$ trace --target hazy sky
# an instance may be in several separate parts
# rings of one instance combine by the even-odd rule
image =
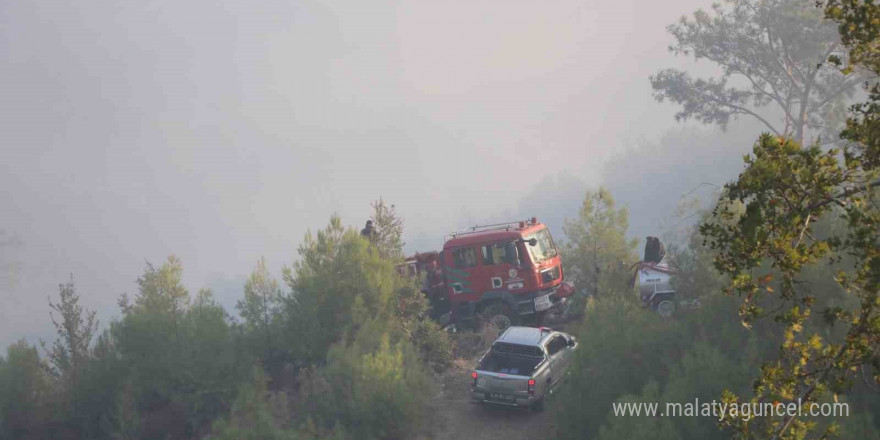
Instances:
[[[73,272],[84,303],[108,323],[119,293],[135,291],[134,282],[147,261],[161,263],[172,252],[183,260],[187,287],[193,291],[220,280],[240,280],[264,254],[274,272],[295,260],[297,246],[308,229],[322,228],[334,211],[358,228],[369,214],[369,202],[381,196],[396,204],[407,222],[407,239],[414,247],[439,245],[443,234],[463,224],[515,211],[535,185],[563,174],[587,186],[601,183],[605,161],[636,143],[657,138],[674,126],[672,107],[652,101],[648,76],[661,67],[686,65],[665,50],[671,41],[664,28],[686,13],[711,4],[708,0],[648,1],[447,1],[443,2],[343,1],[0,1],[0,228],[19,237],[24,244],[0,256],[23,263],[17,284],[1,287],[0,343],[51,330],[46,299]]]

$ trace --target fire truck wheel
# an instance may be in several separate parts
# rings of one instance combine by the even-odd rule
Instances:
[[[493,326],[500,331],[503,331],[512,325],[516,325],[518,322],[510,307],[504,303],[496,303],[486,307],[480,314],[483,322]]]

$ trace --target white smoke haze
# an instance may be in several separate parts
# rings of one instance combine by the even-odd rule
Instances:
[[[0,2],[0,227],[22,244],[0,250],[0,264],[15,264],[15,278],[3,276],[0,294],[0,343],[53,337],[46,300],[72,273],[85,306],[98,311],[104,325],[117,313],[116,300],[122,292],[132,293],[146,262],[160,263],[172,252],[181,258],[190,291],[211,286],[230,312],[247,274],[263,254],[275,274],[296,259],[296,248],[307,231],[322,228],[334,212],[357,228],[370,213],[369,202],[383,196],[406,218],[408,251],[436,249],[445,233],[476,222],[532,216],[547,220],[559,236],[563,218],[576,214],[584,190],[605,183],[633,213],[633,235],[644,235],[660,219],[669,217],[680,195],[711,176],[719,184],[735,175],[738,159],[758,133],[733,137],[693,125],[675,124],[672,105],[653,102],[648,76],[662,67],[694,66],[669,54],[666,26],[685,14],[712,4],[705,0],[658,2],[510,1],[378,2],[309,1],[65,2],[37,0]],[[657,182],[666,166],[679,172],[676,180]]]

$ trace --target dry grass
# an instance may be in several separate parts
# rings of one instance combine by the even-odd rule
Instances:
[[[484,353],[498,337],[499,332],[494,326],[484,326],[481,330],[476,332],[468,331],[463,331],[456,333],[453,337],[453,358],[457,360],[460,359],[469,360]]]

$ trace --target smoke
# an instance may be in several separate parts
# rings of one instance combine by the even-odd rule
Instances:
[[[540,217],[558,229],[585,187],[600,183],[603,163],[633,139],[657,137],[671,125],[673,109],[653,102],[647,76],[658,68],[681,62],[666,54],[666,24],[706,3],[702,0],[667,2],[505,2],[489,0],[434,3],[314,1],[60,2],[39,0],[0,3],[0,66],[5,76],[0,85],[0,225],[27,244],[14,252],[21,266],[17,285],[4,295],[15,299],[0,312],[0,344],[50,329],[46,299],[73,272],[84,306],[97,311],[103,324],[118,313],[115,302],[122,292],[132,293],[147,261],[158,263],[173,253],[184,263],[184,282],[192,292],[211,285],[230,307],[235,290],[260,256],[265,256],[274,275],[297,258],[295,249],[307,231],[323,227],[334,212],[350,225],[359,225],[369,214],[369,202],[381,197],[396,205],[407,223],[408,250],[437,249],[444,233],[496,217]]]

